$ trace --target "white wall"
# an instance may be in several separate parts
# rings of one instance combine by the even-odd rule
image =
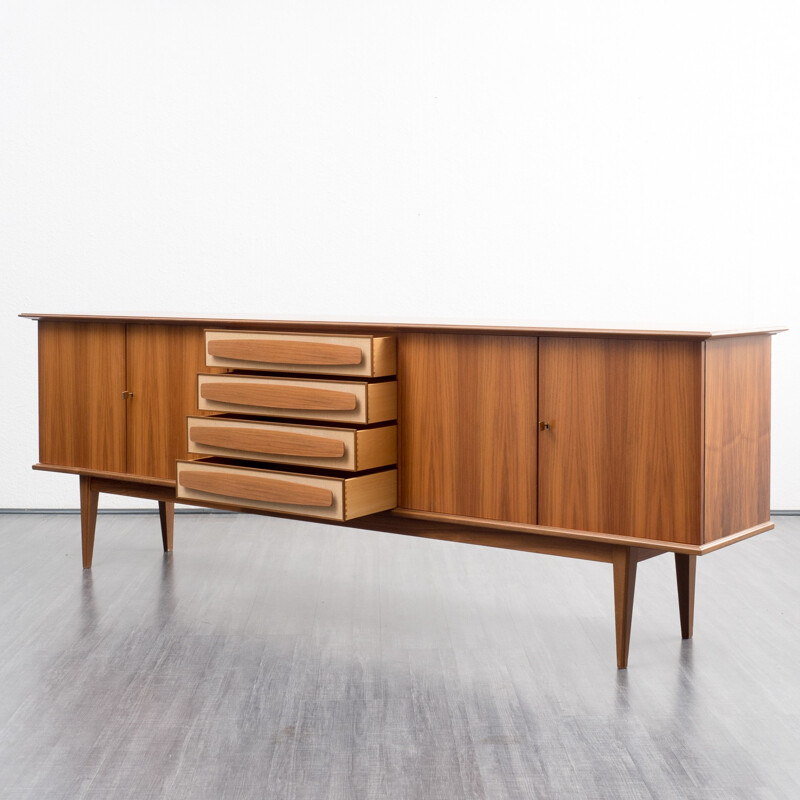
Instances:
[[[800,234],[800,3],[792,2],[513,2],[249,2],[4,0],[0,7],[0,339],[2,343],[0,507],[75,507],[77,480],[29,470],[37,458],[35,324],[13,316],[20,311],[361,319],[476,317],[614,324],[720,327],[783,324],[793,328],[773,341],[773,508],[799,508],[800,294],[797,287]],[[108,498],[105,505],[133,505],[131,500]]]

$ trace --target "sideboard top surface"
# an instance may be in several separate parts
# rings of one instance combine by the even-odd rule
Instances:
[[[315,321],[282,319],[245,319],[94,315],[23,313],[21,317],[42,320],[60,321],[190,325],[249,329],[263,327],[284,331],[357,332],[362,330],[372,333],[458,333],[512,335],[641,338],[672,338],[700,340],[763,334],[773,334],[788,330],[784,327],[768,327],[741,329],[711,330],[608,328],[602,327],[541,326],[519,323],[499,323],[495,324],[443,322],[378,322],[362,321],[354,322],[326,320]]]

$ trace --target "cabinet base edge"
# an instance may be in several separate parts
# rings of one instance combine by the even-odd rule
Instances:
[[[46,471],[110,479],[130,483],[138,483],[158,486],[175,487],[177,482],[173,479],[169,479],[125,473],[72,467],[68,466],[38,463],[31,465],[34,470]]]
[[[611,545],[619,545],[692,555],[702,555],[774,528],[774,523],[769,521],[702,545],[676,542],[661,541],[643,538],[591,532],[547,526],[518,523],[402,508],[397,508],[388,513],[395,517],[465,526],[484,529],[540,536],[545,536]]]

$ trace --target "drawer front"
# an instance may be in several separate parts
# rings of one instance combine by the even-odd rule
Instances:
[[[396,370],[396,346],[394,337],[304,334],[209,330],[206,334],[206,366],[248,370],[314,373],[372,378],[394,375]]]
[[[396,419],[396,381],[370,384],[356,381],[308,380],[287,378],[200,374],[198,378],[198,408],[202,410],[251,414],[275,417],[289,417],[365,424]]]
[[[396,504],[396,470],[387,470],[350,478],[340,478],[261,469],[222,463],[198,461],[178,461],[176,499],[198,501],[341,521],[394,508]]]
[[[187,420],[188,453],[312,466],[353,471],[396,464],[396,425],[391,425],[361,430],[353,428],[330,428],[315,426],[189,416]]]

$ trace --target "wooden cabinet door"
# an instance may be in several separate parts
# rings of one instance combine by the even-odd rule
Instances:
[[[540,339],[539,418],[551,427],[539,433],[539,524],[563,528],[697,544],[701,543],[702,427],[702,344],[698,342],[544,337]]]
[[[534,524],[536,520],[536,454],[537,338],[528,336],[421,334],[407,334],[398,338],[398,432],[399,506],[429,512]]]
[[[197,413],[196,374],[207,370],[205,366],[203,329],[199,326],[181,325],[128,324],[127,329],[127,389],[134,394],[127,402],[127,471],[138,476],[175,479],[176,459],[187,459],[186,416]]]
[[[39,455],[40,463],[80,469],[125,472],[126,465],[125,438],[125,326],[118,324],[71,322],[40,320],[38,326],[39,364]]]

